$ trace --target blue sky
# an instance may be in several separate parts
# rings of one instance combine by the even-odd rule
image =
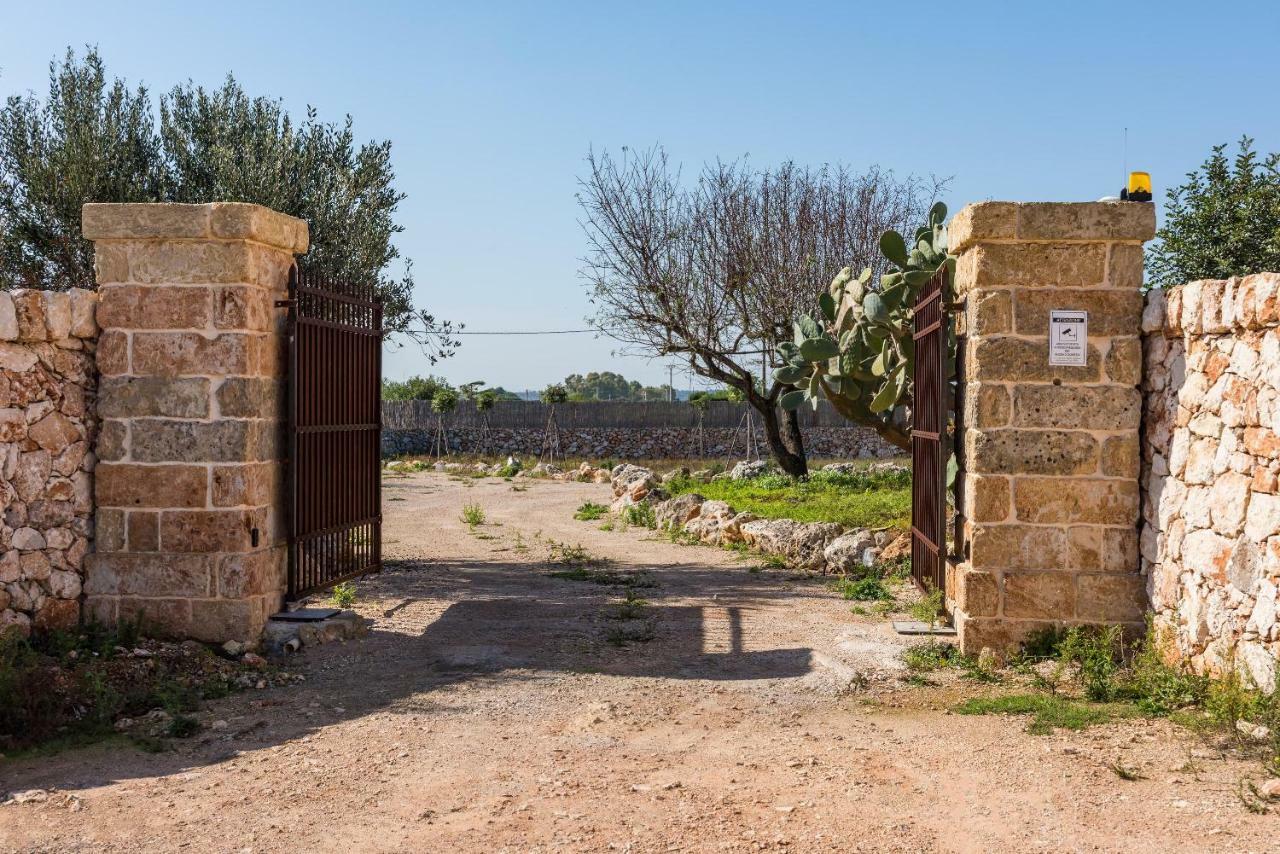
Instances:
[[[312,103],[325,118],[353,114],[359,137],[392,139],[403,203],[400,249],[414,260],[421,303],[476,330],[577,328],[590,308],[577,272],[583,247],[574,192],[586,149],[662,144],[689,168],[709,159],[747,155],[761,165],[788,159],[954,176],[948,201],[952,208],[983,199],[1085,200],[1116,192],[1122,181],[1122,128],[1129,127],[1129,166],[1152,171],[1157,195],[1204,159],[1211,145],[1250,134],[1264,152],[1280,149],[1276,39],[1280,32],[1280,2],[1178,2],[1145,3],[528,3],[22,3],[6,9],[0,36],[0,94],[45,89],[48,62],[68,46],[99,45],[111,72],[160,91],[185,78],[212,85],[232,70],[250,93],[278,96],[297,112]],[[583,336],[468,338],[457,356],[431,369],[412,346],[387,351],[386,372],[394,378],[432,370],[457,382],[479,379],[517,389],[540,387],[571,372],[611,369],[647,382],[665,381],[667,363],[614,355],[614,343]]]

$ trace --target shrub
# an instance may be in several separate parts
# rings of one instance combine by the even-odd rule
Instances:
[[[894,599],[879,576],[868,575],[860,577],[847,577],[841,578],[832,583],[832,588],[846,600],[861,601],[888,601]]]
[[[627,524],[644,527],[650,529],[656,529],[657,525],[655,512],[653,506],[647,502],[628,506],[625,511],[624,517]]]

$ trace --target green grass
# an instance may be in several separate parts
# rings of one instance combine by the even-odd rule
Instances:
[[[853,601],[889,601],[894,598],[879,576],[864,576],[862,577],[842,577],[831,583],[831,588],[845,599]]]
[[[750,480],[721,480],[703,483],[683,478],[672,481],[669,486],[672,495],[696,492],[708,499],[728,501],[738,512],[749,511],[763,518],[831,522],[851,527],[905,527],[909,524],[911,491],[909,475],[859,473],[844,475],[815,471],[807,480],[797,480],[781,475],[770,475]]]
[[[574,518],[581,521],[592,521],[602,519],[608,512],[608,507],[604,505],[588,501],[579,506],[574,514]]]
[[[1027,733],[1040,735],[1049,734],[1055,729],[1081,730],[1118,719],[1138,716],[1137,708],[1128,704],[1107,704],[1089,703],[1056,696],[1037,694],[1017,694],[991,698],[976,698],[965,701],[952,709],[955,713],[965,715],[984,715],[1001,714],[1030,715],[1031,719],[1027,726]]]

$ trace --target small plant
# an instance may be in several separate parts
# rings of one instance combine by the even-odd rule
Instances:
[[[339,584],[334,587],[331,592],[331,602],[334,607],[345,609],[351,607],[356,602],[356,587],[353,582],[347,581]]]
[[[645,615],[648,601],[638,596],[633,589],[627,589],[625,595],[625,601],[616,606],[611,616],[615,619],[625,621],[641,619]]]
[[[1115,699],[1120,688],[1116,678],[1124,654],[1122,628],[1118,626],[1110,626],[1102,628],[1076,626],[1068,630],[1059,647],[1060,660],[1065,664],[1078,666],[1078,678],[1084,687],[1086,696],[1096,702],[1109,702]]]
[[[610,532],[615,530],[615,523],[611,520],[607,520],[597,527],[602,531]]]
[[[469,503],[463,505],[462,512],[462,519],[471,529],[484,524],[486,518],[484,509],[477,503]]]
[[[930,672],[952,666],[960,656],[958,649],[951,644],[935,640],[931,640],[910,647],[902,653],[902,658],[910,670],[919,673]]]
[[[893,599],[892,594],[888,591],[879,577],[872,575],[860,577],[843,577],[832,582],[831,587],[846,600],[861,601],[884,601]]]
[[[574,518],[581,521],[593,521],[603,518],[608,512],[608,507],[604,505],[588,501],[579,506],[574,514]]]
[[[1027,727],[1027,733],[1038,735],[1050,734],[1055,729],[1081,730],[1093,725],[1104,723],[1131,711],[1131,707],[1114,707],[1083,703],[1062,698],[1036,694],[1024,694],[990,698],[976,698],[968,700],[953,709],[957,714],[968,715],[1013,714],[1028,714],[1033,716]]]
[[[515,539],[512,548],[517,551],[527,551],[528,547],[524,541],[521,532],[517,531],[515,535]]]
[[[627,524],[652,529],[657,527],[656,518],[653,506],[647,502],[628,506],[623,514]]]
[[[591,555],[586,548],[579,544],[571,544],[552,541],[548,545],[548,561],[573,566],[582,566],[600,564],[602,560]]]
[[[942,590],[936,587],[930,582],[926,581],[926,591],[919,601],[911,604],[909,612],[913,618],[928,625],[931,631],[937,625],[944,610],[944,594]]]
[[[1123,780],[1130,781],[1138,781],[1147,779],[1136,770],[1125,766],[1118,761],[1107,763],[1107,768],[1113,772],[1116,776]]]

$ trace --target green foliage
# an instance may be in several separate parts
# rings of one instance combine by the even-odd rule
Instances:
[[[655,529],[657,525],[655,512],[652,504],[644,502],[626,507],[624,514],[626,524],[651,529]]]
[[[671,388],[665,385],[654,387],[645,386],[637,381],[629,381],[619,374],[610,371],[596,372],[592,371],[585,375],[571,374],[562,382],[569,399],[576,402],[603,401],[667,401],[671,395]]]
[[[880,577],[873,575],[866,575],[859,577],[843,577],[832,582],[831,587],[846,600],[859,601],[888,601],[894,598]]]
[[[432,396],[430,405],[432,412],[441,415],[451,413],[456,409],[459,399],[458,393],[453,388],[441,388]]]
[[[871,287],[872,269],[868,267],[855,277],[851,268],[844,268],[833,280],[828,291],[819,297],[819,316],[802,315],[794,322],[794,340],[780,344],[777,352],[786,364],[774,371],[775,380],[793,388],[780,397],[780,406],[791,411],[808,401],[815,409],[820,398],[826,397],[845,418],[873,427],[885,438],[903,448],[909,445],[909,432],[905,425],[915,368],[911,321],[914,303],[920,288],[944,267],[954,272],[955,257],[948,254],[945,204],[936,203],[930,211],[927,224],[917,230],[910,248],[900,233],[889,229],[880,237],[880,251],[895,269],[881,276],[878,287]],[[954,333],[949,330],[949,370],[954,371]]]
[[[543,389],[539,394],[539,398],[544,404],[553,405],[565,403],[568,399],[568,393],[565,387],[560,384],[550,384]]]
[[[188,715],[180,715],[173,716],[166,729],[166,734],[171,737],[178,738],[187,738],[196,734],[200,730],[201,726],[197,719]]]
[[[926,581],[926,590],[919,600],[911,604],[908,610],[914,619],[927,624],[932,628],[937,625],[944,611],[944,591],[933,586],[931,582]]]
[[[856,473],[814,472],[808,478],[797,479],[784,475],[768,475],[749,480],[715,480],[705,483],[687,478],[677,478],[665,486],[673,495],[696,492],[708,499],[728,501],[737,511],[749,511],[762,518],[833,522],[850,527],[906,527],[910,514],[910,476],[897,473]]]
[[[1200,168],[1187,174],[1185,183],[1167,190],[1164,223],[1148,253],[1147,266],[1150,284],[1169,287],[1200,279],[1218,279],[1280,269],[1280,152],[1260,157],[1253,149],[1253,139],[1241,137],[1238,152],[1232,160],[1226,153],[1227,144],[1217,145]]]
[[[931,672],[952,666],[960,657],[959,649],[952,644],[934,640],[930,640],[908,647],[902,654],[902,659],[911,671],[919,673]]]
[[[581,521],[592,521],[600,519],[607,515],[608,511],[608,507],[604,505],[588,501],[579,506],[574,514],[574,518]]]
[[[349,581],[340,583],[332,589],[330,599],[334,607],[343,608],[350,608],[356,601],[356,585]]]
[[[484,524],[486,517],[484,509],[477,503],[469,503],[463,505],[462,512],[462,519],[471,529]]]
[[[438,391],[452,390],[452,386],[444,379],[431,376],[426,377],[414,376],[403,381],[383,380],[382,385],[381,398],[386,401],[407,401],[411,400],[426,401],[431,401]]]
[[[183,202],[240,201],[260,204],[309,221],[311,248],[298,262],[304,268],[333,278],[375,283],[384,302],[384,326],[418,339],[431,362],[454,351],[453,326],[411,306],[414,283],[410,263],[402,261],[392,239],[404,229],[394,219],[404,194],[396,190],[389,141],[356,142],[350,116],[341,123],[321,122],[312,108],[297,122],[277,99],[249,96],[230,75],[214,90],[183,82],[160,97],[158,116],[146,88],[129,89],[120,79],[108,80],[104,62],[92,47],[81,60],[69,49],[62,61],[51,63],[48,97],[10,96],[0,113],[0,288],[27,287],[55,289],[95,287],[92,244],[81,236],[81,208],[85,202]]]
[[[1079,680],[1083,686],[1087,697],[1096,702],[1109,702],[1115,699],[1121,690],[1116,678],[1121,669],[1121,663],[1124,657],[1123,629],[1118,626],[1097,627],[1091,626],[1077,626],[1068,629],[1059,647],[1059,656],[1064,663],[1077,666]]]
[[[1121,717],[1132,717],[1133,708],[1118,704],[1102,705],[1079,702],[1060,697],[1040,694],[1021,694],[987,698],[973,698],[954,707],[953,712],[964,715],[1014,715],[1027,714],[1033,717],[1027,727],[1028,734],[1047,735],[1055,729],[1080,730]]]
[[[475,398],[474,403],[477,411],[484,413],[492,410],[498,399],[497,393],[492,390],[485,390],[478,393]]]

